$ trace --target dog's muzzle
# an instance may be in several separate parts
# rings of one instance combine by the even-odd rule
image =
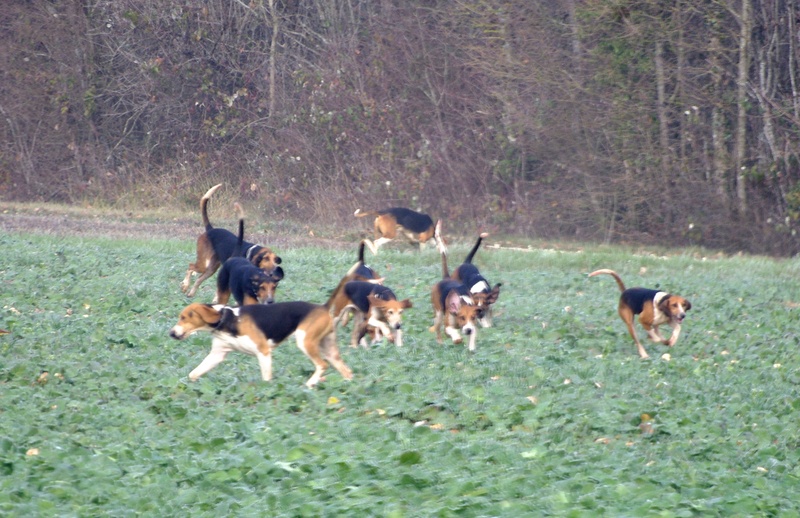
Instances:
[[[169,333],[169,335],[171,338],[180,340],[184,338],[185,336],[181,330],[174,328],[172,328]]]

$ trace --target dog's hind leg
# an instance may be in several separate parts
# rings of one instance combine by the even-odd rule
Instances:
[[[351,380],[353,376],[351,369],[345,364],[341,358],[338,347],[336,343],[336,338],[335,333],[332,332],[323,337],[320,343],[320,350],[322,357],[326,359],[346,380]]]
[[[195,296],[198,289],[201,284],[216,273],[220,265],[217,261],[216,263],[206,267],[205,271],[196,279],[193,285],[186,294],[190,298]],[[189,274],[187,271],[187,277]]]

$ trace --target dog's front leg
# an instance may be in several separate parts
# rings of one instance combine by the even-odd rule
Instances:
[[[366,342],[365,337],[367,330],[367,324],[363,315],[360,311],[356,310],[353,320],[353,328],[351,336],[351,348],[356,348],[360,345],[365,348],[369,347]]]
[[[221,348],[215,347],[212,344],[211,351],[202,362],[189,373],[189,379],[196,382],[198,378],[220,364],[225,358],[229,351]]]
[[[378,329],[382,336],[390,337],[392,333],[388,325],[374,316],[370,316],[367,322],[368,324]]]
[[[442,343],[441,333],[441,329],[443,317],[443,313],[437,310],[435,312],[433,325],[429,329],[430,332],[436,332],[436,338],[438,343]]]
[[[650,340],[657,343],[668,344],[669,341],[664,338],[659,331],[658,326],[653,325],[651,329],[647,329],[648,337],[649,335]]]
[[[675,324],[677,325],[674,325],[670,339],[664,342],[667,345],[671,347],[674,346],[678,339],[681,331],[681,325],[679,324]]]
[[[452,340],[454,344],[459,344],[463,342],[461,335],[455,327],[445,326],[445,332]]]
[[[265,381],[270,381],[272,378],[272,363],[271,350],[268,354],[264,354],[260,351],[256,351],[256,357],[259,363],[262,379]]]

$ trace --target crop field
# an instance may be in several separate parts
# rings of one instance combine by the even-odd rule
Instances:
[[[415,306],[404,313],[404,348],[385,343],[368,349],[349,348],[349,328],[339,332],[338,344],[355,377],[348,383],[332,367],[316,390],[303,387],[313,367],[290,339],[274,353],[274,380],[262,382],[256,359],[236,353],[196,383],[186,377],[210,350],[210,335],[201,332],[179,343],[167,335],[187,300],[178,288],[188,263],[194,260],[194,240],[78,237],[0,233],[0,327],[9,333],[0,336],[0,515],[9,516],[628,516],[797,516],[800,512],[800,261],[753,257],[703,257],[700,252],[665,255],[603,247],[578,251],[482,249],[475,261],[490,282],[503,284],[492,328],[479,330],[475,353],[451,342],[437,343],[431,331],[430,287],[440,278],[440,258],[432,248],[422,252],[395,242],[367,259],[401,298],[410,298]],[[642,361],[616,312],[619,290],[611,277],[586,278],[596,268],[615,268],[628,285],[672,290],[693,302],[675,348],[642,341],[653,359]],[[276,299],[322,302],[356,258],[356,243],[350,251],[313,248],[279,249],[286,274]],[[451,269],[465,256],[471,242],[451,245]],[[211,302],[215,278],[204,283],[194,301]]]

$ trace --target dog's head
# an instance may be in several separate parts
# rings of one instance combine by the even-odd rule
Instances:
[[[691,303],[686,299],[678,295],[666,294],[658,304],[658,308],[664,313],[669,316],[670,320],[680,323],[686,317],[686,312],[692,308]]]
[[[272,304],[275,300],[275,295],[279,282],[284,278],[284,273],[281,267],[276,267],[268,272],[262,271],[250,277],[250,290],[255,296],[258,303],[265,304]]]
[[[371,312],[376,311],[380,314],[380,319],[387,323],[391,329],[396,330],[400,329],[402,324],[402,315],[404,310],[412,307],[412,302],[408,299],[400,301],[394,299],[388,300],[384,300],[374,293],[370,293],[367,298],[369,302]]]
[[[273,271],[278,265],[282,263],[282,259],[270,249],[266,247],[261,247],[251,258],[252,264],[267,272]]]
[[[197,303],[193,303],[182,310],[175,326],[170,329],[169,336],[175,339],[181,340],[198,331],[207,330],[211,330],[219,323],[221,318],[220,311],[210,305]]]
[[[454,318],[457,325],[465,335],[469,335],[476,332],[476,322],[479,317],[479,309],[471,296],[461,294],[456,290],[451,290],[446,297],[446,311]]]
[[[471,295],[474,303],[477,306],[479,314],[479,318],[483,318],[490,306],[498,300],[500,291],[502,284],[498,283],[490,290],[486,290],[472,293]]]

